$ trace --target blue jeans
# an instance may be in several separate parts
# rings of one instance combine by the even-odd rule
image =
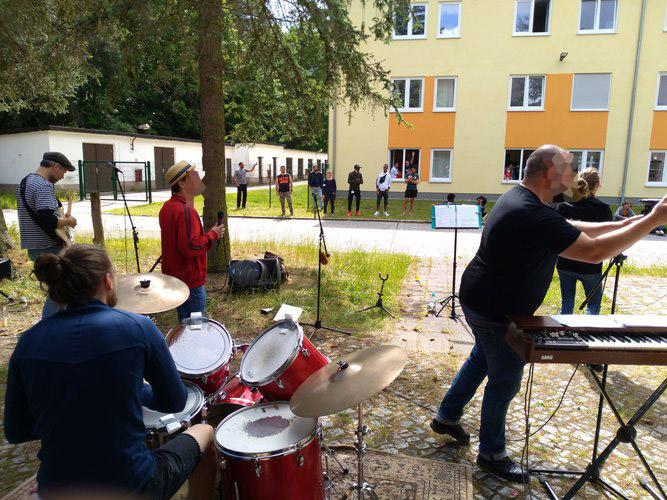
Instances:
[[[320,187],[310,187],[310,191],[316,195],[317,202],[320,209],[322,209],[323,205],[322,188]]]
[[[462,306],[465,317],[475,337],[475,344],[469,356],[455,377],[440,406],[436,419],[442,423],[449,424],[459,423],[465,406],[472,398],[483,380],[488,376],[488,381],[485,387],[482,403],[479,436],[479,453],[489,460],[498,460],[506,457],[505,436],[506,416],[510,403],[520,389],[524,363],[509,345],[505,342],[506,324],[502,322],[492,321]]]
[[[204,315],[206,308],[206,290],[203,285],[198,287],[192,288],[190,290],[189,298],[182,305],[177,308],[178,318],[179,323],[184,319],[190,317],[190,314],[194,312],[200,312]]]
[[[562,270],[558,270],[562,301],[561,314],[573,314],[577,281],[581,281],[587,297],[601,277],[601,273],[587,274],[582,274],[570,271]],[[600,285],[596,290],[588,304],[587,303],[586,314],[593,315],[599,315],[602,298],[602,288]]]
[[[38,249],[27,249],[29,259],[34,262],[38,256],[46,254],[57,254],[63,249],[59,246],[53,246],[48,248]],[[42,316],[42,320],[55,314],[61,310],[61,307],[54,302],[47,296],[46,300],[43,307]]]

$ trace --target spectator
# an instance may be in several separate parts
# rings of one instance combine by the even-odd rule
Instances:
[[[507,164],[504,171],[504,180],[508,181],[512,180],[512,168],[511,164]]]
[[[276,178],[276,191],[279,198],[283,217],[286,215],[285,210],[285,201],[287,201],[290,211],[290,215],[293,216],[294,214],[292,202],[292,198],[293,184],[292,177],[286,170],[285,166],[280,166],[280,174]]]
[[[485,209],[487,202],[487,198],[483,196],[480,195],[476,200],[477,203],[479,207],[479,213],[481,218],[484,219],[486,216],[486,209]]]
[[[233,177],[233,181],[237,188],[237,210],[242,207],[244,209],[246,208],[247,192],[247,173],[252,172],[256,168],[257,164],[253,165],[252,169],[246,170],[243,162],[239,162],[239,167],[234,173]]]
[[[333,171],[328,171],[326,175],[326,179],[324,181],[322,191],[323,191],[324,205],[324,214],[326,214],[327,209],[327,205],[330,204],[331,210],[331,216],[335,215],[334,212],[334,207],[336,195],[337,188],[335,179],[333,177]]]
[[[586,168],[580,173],[576,190],[580,198],[577,202],[560,204],[556,212],[567,219],[588,222],[608,222],[612,220],[611,208],[595,196],[601,185],[598,170],[593,168]],[[581,282],[587,296],[591,293],[601,276],[602,263],[592,264],[558,257],[557,267],[560,283],[562,304],[561,309],[561,314],[573,314],[577,282]],[[598,287],[587,305],[586,314],[598,315],[600,311],[602,296],[602,287]]]
[[[360,185],[363,184],[363,178],[360,172],[361,165],[356,164],[353,171],[349,173],[348,178],[349,189],[348,194],[348,207],[347,216],[350,217],[351,213],[352,202],[353,196],[356,200],[356,209],[355,216],[361,216],[360,207],[360,200],[361,196],[360,191]]]
[[[322,201],[322,186],[324,182],[324,178],[323,174],[319,171],[319,167],[316,163],[312,168],[312,171],[308,175],[308,185],[311,192],[315,194],[317,200],[318,206],[320,209],[323,205]],[[313,209],[315,212],[315,207]]]
[[[446,201],[445,205],[453,205],[455,201],[455,194],[453,193],[449,193],[448,195],[447,193]]]
[[[614,221],[618,221],[626,219],[635,216],[631,203],[625,200],[622,205],[618,207],[614,215]]]
[[[391,176],[388,172],[389,168],[387,164],[384,164],[382,171],[379,174],[376,180],[376,194],[377,192],[376,211],[373,216],[378,216],[380,213],[380,202],[382,198],[384,201],[384,216],[390,216],[387,210],[388,204],[388,193],[390,189],[391,185]]]
[[[393,179],[399,178],[401,172],[400,171],[400,164],[399,162],[395,162],[390,171],[391,177]]]
[[[410,173],[407,174],[406,179],[406,187],[404,197],[403,211],[402,215],[412,215],[414,207],[414,201],[417,196],[418,192],[417,186],[419,183],[419,175],[417,172],[417,167],[413,165],[410,168]],[[410,204],[410,208],[406,212],[408,201],[409,200]]]
[[[653,201],[644,201],[644,207],[641,213],[642,215],[647,216],[659,200]],[[659,236],[665,236],[665,226],[659,226],[650,232]]]

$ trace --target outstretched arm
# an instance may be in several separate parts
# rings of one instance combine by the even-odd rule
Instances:
[[[621,221],[611,222],[589,222],[568,220],[571,224],[588,236],[592,238],[611,232],[626,226],[642,218],[644,216],[634,216],[636,217],[627,218]]]

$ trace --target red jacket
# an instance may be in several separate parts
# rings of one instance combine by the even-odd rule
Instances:
[[[194,288],[205,284],[207,264],[206,252],[211,248],[213,242],[217,240],[217,235],[213,230],[204,233],[201,221],[195,209],[186,205],[184,197],[180,194],[174,194],[163,206],[159,213],[159,222],[161,230],[162,261],[161,265],[163,274],[173,276],[185,282],[189,288]]]

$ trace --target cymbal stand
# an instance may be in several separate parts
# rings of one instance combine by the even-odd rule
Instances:
[[[366,447],[365,442],[365,436],[368,432],[368,428],[363,423],[363,412],[362,403],[358,404],[358,424],[356,432],[356,439],[355,446],[357,457],[357,482],[352,484],[347,491],[356,491],[358,500],[363,500],[368,494],[367,498],[378,499],[374,485],[365,482],[364,475],[364,459]]]

